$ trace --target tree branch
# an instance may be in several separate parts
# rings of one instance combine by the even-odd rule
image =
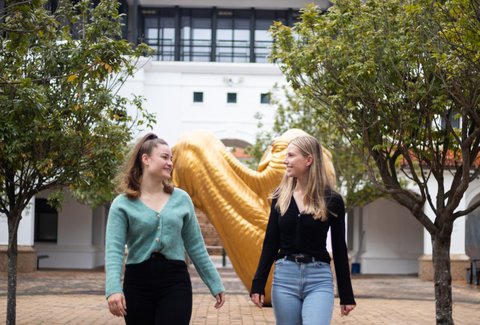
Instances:
[[[478,200],[466,209],[453,213],[452,218],[452,220],[456,220],[458,218],[466,215],[480,207],[480,200]]]

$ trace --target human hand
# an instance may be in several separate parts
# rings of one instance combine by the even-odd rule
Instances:
[[[127,307],[126,306],[126,301],[124,296],[123,293],[115,293],[111,295],[110,295],[107,300],[108,302],[108,306],[110,311],[114,316],[123,317],[127,314],[126,311]]]
[[[255,293],[251,295],[251,300],[257,307],[261,308],[263,307],[264,299],[264,295],[262,294]]]
[[[214,306],[217,309],[221,308],[224,305],[225,301],[225,292],[221,292],[215,296],[216,300],[216,302]]]
[[[355,305],[340,305],[341,312],[341,316],[346,316],[357,306]]]

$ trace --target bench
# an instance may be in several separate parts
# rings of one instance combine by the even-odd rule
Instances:
[[[40,259],[50,258],[49,257],[49,255],[38,255],[37,258],[37,271],[39,268],[39,263]]]
[[[469,284],[473,284],[475,282],[476,286],[480,284],[480,260],[476,259],[472,259],[470,263],[470,267],[468,268],[467,269],[467,276],[469,283]]]

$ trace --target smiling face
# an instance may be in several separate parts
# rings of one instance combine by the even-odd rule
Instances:
[[[144,174],[162,180],[170,179],[173,167],[172,156],[171,148],[167,145],[159,144],[152,148],[151,155],[145,154],[142,155],[142,160],[144,168]]]
[[[312,159],[311,155],[305,156],[301,152],[300,148],[293,144],[289,144],[287,148],[287,153],[284,162],[286,166],[286,175],[289,177],[304,178],[308,176],[309,167],[312,163]]]

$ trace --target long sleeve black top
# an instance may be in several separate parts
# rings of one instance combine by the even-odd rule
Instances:
[[[339,194],[332,191],[326,191],[326,198],[328,213],[328,220],[324,222],[319,220],[315,220],[311,214],[301,214],[293,197],[285,214],[281,216],[275,205],[277,200],[273,199],[261,255],[258,267],[252,283],[251,293],[265,294],[265,287],[272,264],[278,258],[290,254],[302,253],[310,255],[330,264],[331,259],[326,247],[327,231],[331,228],[331,242],[338,289],[341,305],[352,305],[356,304],[353,293],[350,276],[347,249],[345,239],[345,208],[343,200]]]

